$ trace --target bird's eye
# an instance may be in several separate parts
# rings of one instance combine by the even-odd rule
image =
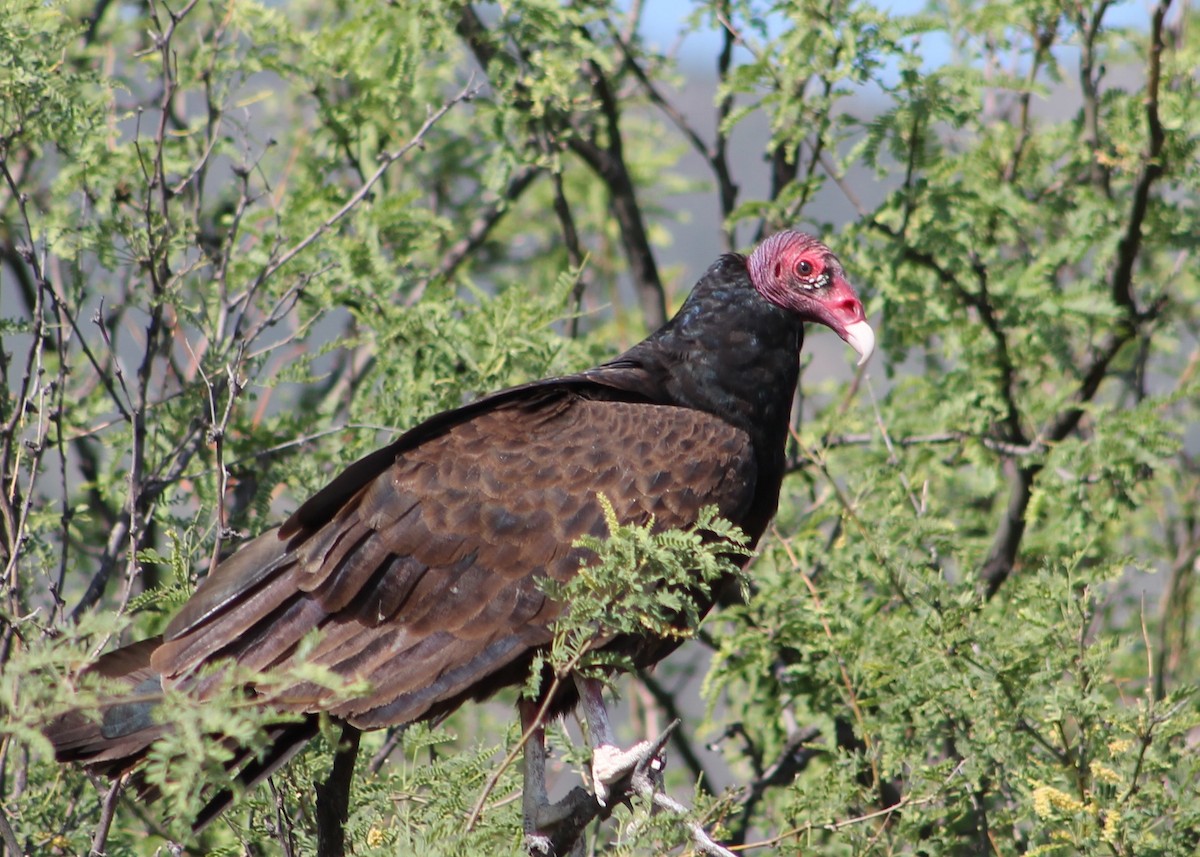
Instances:
[[[801,260],[797,265],[797,272],[802,276],[806,277],[812,274],[814,269],[812,263],[806,260]]]

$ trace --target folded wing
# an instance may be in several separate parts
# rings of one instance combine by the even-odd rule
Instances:
[[[357,473],[361,485],[334,509],[308,508],[306,516],[320,524],[285,527],[259,536],[214,571],[168,628],[151,662],[166,682],[187,682],[201,665],[229,657],[256,671],[287,663],[307,636],[316,635],[304,659],[370,685],[368,694],[335,704],[328,692],[314,685],[298,685],[285,691],[278,702],[296,711],[326,711],[367,729],[435,715],[520,678],[536,647],[546,644],[562,606],[545,598],[539,580],[568,580],[588,555],[572,544],[585,534],[606,534],[598,494],[606,496],[623,522],[655,521],[663,529],[691,524],[702,507],[715,503],[723,515],[737,521],[754,499],[755,463],[748,435],[717,418],[689,409],[640,402],[598,399],[568,389],[509,400],[475,413],[376,464],[377,474]]]

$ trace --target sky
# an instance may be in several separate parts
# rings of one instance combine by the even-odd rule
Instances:
[[[669,50],[675,46],[688,18],[699,5],[695,0],[646,0],[642,29],[643,36],[664,50]],[[710,69],[721,44],[720,35],[714,30],[690,34],[679,46],[679,59],[685,67],[694,64]],[[1150,4],[1144,0],[1123,0],[1114,4],[1104,17],[1110,26],[1130,26],[1146,30],[1150,19]],[[927,38],[923,39],[921,49],[925,55],[925,66],[936,68],[950,57],[950,45],[947,39]],[[927,6],[926,0],[876,0],[875,5],[896,14],[911,14],[919,12]]]

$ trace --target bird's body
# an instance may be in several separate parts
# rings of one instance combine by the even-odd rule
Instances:
[[[68,716],[50,731],[61,759],[80,761],[112,775],[134,767],[163,728],[151,716],[155,687],[181,686],[203,696],[200,667],[232,659],[251,672],[287,664],[306,638],[305,660],[369,684],[369,690],[346,701],[315,685],[300,683],[274,696],[276,706],[313,715],[310,723],[280,725],[273,735],[277,745],[249,774],[267,771],[312,736],[318,711],[363,729],[427,720],[528,677],[535,653],[550,642],[562,605],[546,597],[541,580],[567,581],[590,556],[577,540],[607,533],[599,494],[607,498],[622,523],[654,522],[659,529],[686,527],[710,504],[757,542],[777,508],[804,319],[825,321],[866,354],[872,343],[857,300],[842,278],[840,264],[819,242],[795,232],[764,262],[766,242],[752,258],[724,255],[708,270],[678,314],[655,334],[614,360],[582,373],[512,388],[436,416],[353,465],[302,506],[280,527],[257,537],[216,567],[170,624],[160,642],[144,641],[106,656],[96,670],[128,682],[147,701],[110,706],[100,725]],[[784,278],[774,255],[793,265],[816,265],[830,282],[797,288],[798,296],[821,287],[835,296],[837,324],[772,297],[766,283]],[[642,666],[657,661],[674,647],[674,640],[618,639]],[[556,709],[574,704],[574,688],[567,682]]]

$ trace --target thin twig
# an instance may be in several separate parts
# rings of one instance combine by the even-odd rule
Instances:
[[[379,157],[380,165],[376,170],[347,200],[337,211],[306,236],[282,253],[261,271],[255,281],[256,285],[265,281],[338,223],[369,195],[375,185],[395,162],[401,159],[415,148],[421,146],[426,135],[455,105],[472,100],[483,87],[474,83],[473,75],[460,91],[436,110],[431,113],[410,140],[395,151],[382,153]]]
[[[1018,136],[1013,148],[1012,157],[1005,166],[1003,177],[1006,182],[1013,182],[1017,174],[1025,149],[1032,134],[1031,115],[1031,103],[1035,85],[1043,64],[1057,35],[1059,18],[1056,16],[1046,28],[1037,32],[1036,21],[1033,28],[1036,30],[1034,52],[1019,100]]]
[[[1111,195],[1109,171],[1101,157],[1099,124],[1100,108],[1099,78],[1103,73],[1103,63],[1098,74],[1095,47],[1102,20],[1112,0],[1101,0],[1093,8],[1081,3],[1075,23],[1081,35],[1081,54],[1079,66],[1079,77],[1082,96],[1083,128],[1084,141],[1089,149],[1089,171],[1091,182],[1106,195]],[[1084,12],[1085,8],[1092,12],[1089,18]]]
[[[762,799],[771,787],[785,787],[791,784],[799,773],[805,769],[810,760],[825,751],[811,745],[822,735],[819,728],[811,726],[803,729],[797,729],[789,736],[775,761],[758,771],[740,799],[741,807],[740,817],[731,837],[731,841],[735,846],[743,844],[752,822],[755,811]]]
[[[0,838],[3,842],[6,850],[11,857],[21,857],[27,853],[22,848],[8,819],[7,814],[2,804],[0,804]]]
[[[291,819],[285,808],[284,794],[276,785],[273,777],[269,777],[267,781],[274,800],[276,831],[276,838],[281,846],[283,857],[295,857],[295,837]]]
[[[836,656],[843,684],[847,693],[846,700],[854,714],[861,737],[865,745],[872,772],[873,782],[879,784],[882,780],[873,746],[874,742],[867,727],[866,719],[859,703],[856,691],[844,659],[839,652]],[[822,599],[816,585],[801,569],[801,565],[787,540],[781,538],[780,541],[793,567],[800,575],[813,600],[815,609],[823,628],[826,637],[832,646],[837,642],[826,617]]]
[[[819,830],[834,832],[881,818],[886,819],[903,809],[927,805],[941,799],[951,780],[957,776],[968,760],[964,759],[955,766],[935,793],[919,798],[903,797],[900,802],[873,812],[850,818],[837,820],[826,823],[810,823],[792,828],[771,838],[741,845],[731,849],[738,852],[759,848],[776,847],[786,840]]]
[[[901,584],[893,564],[878,542],[874,532],[861,518],[855,505],[838,481],[829,470],[822,450],[808,444],[795,428],[788,428],[792,439],[821,472],[833,491],[844,511],[846,516],[854,525],[874,555],[881,568],[885,570],[892,584],[896,595],[908,606],[912,606],[910,597]],[[781,541],[798,568],[800,567],[786,542],[780,535]],[[773,530],[778,537],[778,531]]]
[[[713,782],[695,750],[684,736],[684,730],[676,730],[673,734],[673,745],[679,752],[694,781],[705,791],[711,793]],[[682,715],[673,692],[664,687],[650,672],[642,670],[638,674],[637,678],[669,719],[682,721]]]
[[[610,23],[610,32],[622,52],[626,65],[633,73],[649,99],[676,127],[696,152],[704,159],[711,169],[715,178],[721,206],[722,224],[735,208],[738,189],[732,178],[726,156],[726,135],[721,126],[732,107],[732,96],[728,94],[722,97],[718,110],[718,120],[716,140],[710,148],[683,114],[663,95],[648,75],[627,43]],[[728,71],[733,41],[733,35],[725,29],[723,47],[719,62],[719,74],[723,80]],[[724,226],[726,250],[732,250],[732,237]]]
[[[102,804],[101,815],[92,838],[89,854],[101,857],[106,854],[106,843],[117,806],[123,791],[125,783],[125,778],[121,777],[114,781],[106,794]]]
[[[523,165],[514,171],[500,197],[484,206],[471,223],[462,237],[449,248],[427,276],[423,277],[405,298],[405,304],[410,306],[419,301],[430,284],[437,281],[449,279],[457,270],[486,240],[505,214],[511,210],[513,204],[543,171],[539,166]]]
[[[394,727],[390,730],[386,740],[379,750],[373,755],[368,765],[367,770],[372,776],[377,774],[395,749],[400,744],[407,729],[407,725]]]

